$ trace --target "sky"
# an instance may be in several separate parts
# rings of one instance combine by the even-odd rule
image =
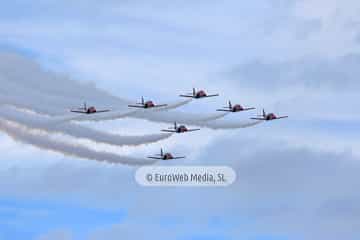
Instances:
[[[147,1],[26,1],[20,0],[3,3],[0,12],[0,82],[5,89],[0,90],[0,101],[4,96],[28,103],[36,103],[39,110],[55,113],[63,107],[81,104],[83,99],[104,106],[111,104],[115,109],[120,101],[138,101],[139,97],[152,98],[157,102],[179,101],[178,95],[189,91],[194,87],[220,93],[220,97],[203,101],[194,101],[180,108],[161,113],[163,117],[184,114],[214,114],[214,110],[229,101],[258,108],[253,112],[230,114],[219,121],[240,123],[263,109],[282,115],[290,115],[288,119],[259,124],[253,127],[228,130],[205,128],[196,133],[172,137],[147,145],[117,147],[84,142],[97,150],[107,150],[136,158],[157,152],[161,146],[177,154],[185,154],[187,158],[175,163],[159,163],[159,165],[222,165],[232,167],[238,175],[235,183],[225,188],[149,188],[138,186],[134,179],[136,168],[92,161],[44,150],[15,140],[4,133],[0,133],[0,187],[0,239],[68,240],[127,239],[221,239],[270,240],[359,239],[360,207],[358,190],[360,179],[359,103],[360,27],[360,2],[353,0],[338,1],[332,0],[263,0],[248,2],[228,0],[165,1],[161,0]],[[104,122],[80,123],[84,127],[127,135],[147,135],[159,133],[159,129],[168,127],[169,123],[155,122],[142,118],[126,118]],[[49,110],[43,100],[56,94],[62,94],[64,105],[49,101],[55,107]],[[6,79],[22,79],[21,86]],[[25,88],[32,89],[24,96]]]

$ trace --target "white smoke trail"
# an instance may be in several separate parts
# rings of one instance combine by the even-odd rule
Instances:
[[[257,121],[239,122],[223,122],[216,120],[215,121],[199,123],[199,126],[201,126],[213,129],[230,129],[245,128],[254,126],[259,124],[263,122],[264,121]]]
[[[80,103],[87,101],[100,108],[99,106],[108,108],[108,106],[116,112],[102,118],[100,116],[80,117],[80,119],[98,120],[111,120],[131,115],[126,109],[130,101],[122,99],[112,96],[104,91],[100,90],[93,85],[75,81],[63,75],[48,71],[44,71],[39,64],[29,59],[13,54],[0,54],[0,83],[10,87],[5,89],[14,89],[15,93],[6,91],[0,95],[0,100],[10,104],[15,104],[19,107],[30,109],[39,113],[44,113],[50,115],[62,115],[66,113],[71,105]],[[191,102],[191,99],[157,109],[151,109],[151,111],[158,112],[173,109]],[[143,113],[141,118],[147,119],[148,111]],[[173,113],[180,116],[187,114],[181,113]],[[208,116],[198,116],[205,119]]]
[[[132,166],[153,164],[157,162],[157,160],[146,160],[146,159],[123,156],[107,152],[103,152],[95,151],[83,146],[79,145],[74,145],[56,140],[53,139],[45,135],[39,135],[30,132],[20,126],[17,126],[13,123],[0,119],[0,130],[7,134],[15,140],[28,144],[30,144],[41,149],[47,150],[60,153],[65,155],[70,156],[103,162],[118,164],[123,164]]]
[[[3,105],[7,105],[36,112],[36,113],[49,115],[52,116],[58,115],[62,115],[64,114],[64,110],[62,109],[50,107],[49,106],[48,104],[44,104],[44,101],[40,101],[40,99],[37,99],[37,102],[35,102],[29,101],[21,96],[8,96],[0,95],[0,104]]]
[[[54,119],[54,123],[59,122],[75,120],[78,121],[99,121],[114,120],[129,117],[144,119],[155,122],[159,122],[172,123],[176,121],[186,124],[191,124],[196,125],[202,122],[210,121],[218,119],[224,117],[227,113],[202,114],[198,114],[178,112],[173,111],[167,112],[167,110],[173,109],[191,102],[191,100],[182,101],[182,102],[162,108],[156,109],[151,109],[124,111],[113,111],[105,113],[89,115],[73,115],[75,116],[65,115],[64,117],[64,109],[54,109],[49,106],[44,106],[44,104],[39,102],[40,103],[34,105],[18,99],[14,97],[8,97],[0,96],[0,103],[13,106],[20,108],[26,109],[40,113],[49,115],[53,115]]]
[[[101,121],[114,120],[123,118],[128,117],[135,114],[138,110],[130,110],[126,111],[113,111],[101,113],[93,114],[79,114],[71,119],[69,120],[84,121],[96,121],[94,122]]]
[[[142,112],[145,114],[149,112],[159,112],[174,109],[187,104],[193,100],[189,99],[182,101],[178,101],[174,103],[168,104],[168,106],[158,108],[146,109],[131,109],[127,107],[127,102],[122,100],[116,101],[116,106],[122,110],[117,110],[116,108],[109,112],[99,114],[87,115],[73,113],[75,114],[71,115],[65,113],[70,111],[69,105],[74,102],[69,101],[69,97],[65,98],[62,96],[49,96],[48,92],[44,95],[41,93],[34,94],[32,89],[21,89],[24,87],[16,85],[10,89],[15,89],[19,93],[4,94],[0,94],[0,104],[4,104],[14,106],[19,108],[28,109],[42,114],[51,115],[59,119],[59,121],[69,121],[73,120],[82,121],[99,121],[114,120],[129,117],[137,112]],[[62,118],[57,116],[67,114]],[[20,87],[21,91],[18,91]],[[65,116],[69,115],[69,117]]]
[[[225,113],[203,114],[184,113],[174,112],[158,112],[154,113],[150,112],[147,113],[143,112],[137,112],[131,116],[133,117],[146,119],[151,121],[158,122],[172,123],[177,122],[185,124],[196,125],[202,125],[200,124],[208,121],[212,121],[217,119],[222,118],[228,114],[229,113]]]
[[[12,91],[20,91],[27,94],[38,95],[39,93],[48,99],[48,96],[52,96],[57,98],[61,98],[61,103],[68,99],[71,101],[65,104],[68,106],[72,102],[76,104],[81,103],[84,101],[95,101],[95,104],[116,106],[118,104],[122,104],[127,103],[127,101],[111,95],[99,89],[92,83],[75,81],[66,75],[44,70],[41,65],[31,59],[16,54],[6,53],[0,53],[0,82],[4,84],[4,88],[12,85]]]
[[[0,116],[4,119],[18,123],[30,128],[43,130],[47,132],[54,132],[61,133],[78,138],[83,138],[91,140],[95,142],[104,143],[119,146],[132,145],[138,145],[150,143],[159,141],[170,137],[172,134],[155,134],[140,136],[121,136],[113,134],[103,132],[92,129],[75,124],[65,122],[63,123],[54,123],[52,118],[47,117],[18,111],[9,107],[2,107],[0,112]]]
[[[155,112],[166,111],[172,109],[174,109],[189,103],[191,102],[191,98],[190,100],[188,99],[189,100],[182,101],[167,105],[167,106],[157,108],[141,109],[132,110],[124,111],[125,110],[119,111],[113,111],[97,114],[88,115],[84,114],[80,114],[76,116],[72,115],[68,117],[64,116],[63,119],[59,116],[59,122],[64,121],[69,121],[73,120],[80,121],[96,121],[94,122],[101,121],[114,120],[133,116],[137,114],[135,113],[141,113],[146,114],[150,112]]]
[[[79,117],[80,121],[93,121],[112,120],[125,117],[131,117],[145,119],[156,122],[163,122],[170,123],[177,121],[186,124],[191,124],[195,125],[204,122],[222,118],[226,114],[190,114],[182,112],[166,111],[183,105],[191,101],[188,100],[162,108],[156,109],[146,109],[150,111],[138,111],[134,112],[130,111],[127,106],[130,101],[113,96],[97,88],[93,85],[75,81],[65,76],[55,73],[43,70],[40,65],[29,59],[12,54],[8,55],[4,54],[0,56],[0,82],[5,85],[5,90],[8,84],[13,84],[14,87],[8,89],[14,89],[18,92],[15,94],[4,91],[0,91],[0,101],[40,113],[44,113],[48,115],[57,116],[66,114],[70,104],[79,104],[86,100],[99,108],[106,107],[114,110],[108,115],[96,115]],[[224,126],[224,128],[231,128],[235,125],[229,126]],[[116,105],[116,108],[111,107]]]
[[[189,99],[181,101],[175,103],[169,104],[166,106],[158,108],[150,109],[154,112],[162,111],[166,111],[169,110],[174,109],[187,104],[193,101],[191,100],[193,99]]]

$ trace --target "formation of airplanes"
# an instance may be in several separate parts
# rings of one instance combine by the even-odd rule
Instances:
[[[145,101],[143,96],[140,101],[142,102],[128,105],[129,108],[141,108],[145,109],[163,107],[167,106],[167,104],[156,104],[150,100]],[[89,114],[102,113],[111,111],[110,109],[106,109],[98,110],[93,106],[87,107],[86,101],[83,106],[79,108],[70,110],[70,111],[74,113]],[[256,109],[253,107],[244,107],[239,104],[232,105],[231,101],[228,101],[228,106],[217,109],[217,111],[232,112],[239,112],[252,110]],[[207,94],[206,91],[202,90],[197,91],[194,87],[192,93],[179,95],[181,97],[192,98],[197,99],[220,96],[218,94]],[[251,117],[250,119],[261,121],[269,121],[281,119],[289,117],[287,116],[278,116],[273,113],[266,113],[263,108],[262,114],[255,117]],[[183,125],[178,125],[177,122],[174,122],[174,126],[167,129],[160,130],[164,132],[176,133],[180,133],[191,132],[201,130],[198,128],[194,129],[190,129]],[[174,157],[171,153],[164,153],[162,148],[159,155],[158,153],[154,156],[148,156],[148,158],[163,160],[171,160],[176,159],[185,158],[185,156],[178,157]]]

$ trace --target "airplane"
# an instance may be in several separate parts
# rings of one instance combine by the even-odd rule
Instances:
[[[72,110],[70,111],[76,113],[89,114],[100,113],[104,112],[108,112],[111,110],[98,110],[93,106],[92,106],[88,108],[86,104],[86,102],[84,102],[84,106],[80,108],[77,109],[79,110]]]
[[[193,92],[188,94],[182,95],[178,95],[181,97],[185,97],[198,99],[201,98],[212,97],[219,96],[219,94],[215,94],[209,95],[203,90],[198,91],[197,92],[195,88],[193,88]]]
[[[175,157],[170,153],[164,153],[162,147],[160,153],[161,154],[157,154],[154,156],[148,156],[148,158],[155,159],[163,160],[167,160],[178,159],[185,158],[185,156]]]
[[[258,120],[262,120],[267,121],[279,119],[284,118],[288,118],[288,116],[281,116],[279,117],[274,114],[275,113],[270,113],[266,114],[264,109],[263,109],[261,117],[252,118],[250,119]]]
[[[232,106],[231,101],[229,101],[227,107],[223,107],[223,109],[217,109],[217,111],[235,112],[237,112],[251,110],[255,109],[254,107],[246,108],[245,108],[239,104],[233,105]]]
[[[128,107],[143,108],[147,108],[160,107],[167,106],[167,104],[155,105],[153,101],[146,101],[146,103],[143,97],[142,98],[140,103],[136,103],[136,105],[128,105]]]
[[[199,129],[189,129],[184,125],[177,126],[177,124],[178,123],[174,122],[174,127],[169,127],[171,128],[164,130],[160,130],[164,132],[181,133],[195,131],[201,130]]]

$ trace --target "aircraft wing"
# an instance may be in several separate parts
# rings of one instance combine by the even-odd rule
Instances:
[[[97,110],[96,113],[109,112],[112,110]]]
[[[145,108],[144,105],[128,105],[128,107],[141,108]]]
[[[212,97],[219,96],[219,94],[214,94],[205,96],[206,97]]]
[[[244,111],[256,109],[253,107],[249,107],[251,108],[244,108]]]
[[[159,159],[159,160],[163,158],[152,156],[148,156],[147,158],[155,159]]]
[[[280,116],[282,117],[277,117],[277,119],[288,118],[288,116]]]
[[[194,98],[194,96],[192,95],[178,95],[181,97],[185,97]]]
[[[153,106],[155,107],[163,107],[169,105],[167,104],[160,104],[158,105]]]
[[[176,130],[167,130],[164,129],[160,131],[167,132],[176,133]]]
[[[199,129],[188,129],[188,132],[197,131],[201,129]]]
[[[173,159],[178,159],[187,158],[184,156],[180,156],[182,157],[173,157]]]
[[[231,110],[227,109],[218,109],[215,111],[220,111],[231,112]]]
[[[258,120],[267,120],[264,118],[257,118],[253,117],[249,119]]]
[[[78,113],[86,114],[88,113],[84,111],[72,110],[71,111],[71,112]]]

